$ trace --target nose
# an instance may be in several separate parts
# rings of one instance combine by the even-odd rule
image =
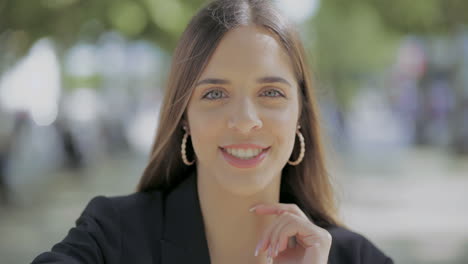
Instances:
[[[233,106],[232,113],[228,122],[228,128],[234,129],[243,134],[247,134],[256,129],[260,129],[263,124],[258,115],[257,110],[254,104],[247,99],[243,99],[237,104]]]

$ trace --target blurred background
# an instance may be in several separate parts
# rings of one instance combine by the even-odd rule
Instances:
[[[342,217],[349,227],[365,235],[398,263],[468,263],[468,14],[468,0],[278,0],[278,4],[298,25],[311,62],[329,151],[329,168],[335,179]],[[133,192],[146,164],[157,124],[160,103],[172,52],[180,35],[191,17],[205,1],[199,0],[0,0],[0,263],[28,263],[41,252],[48,250],[65,236],[89,200],[96,195],[123,195]]]

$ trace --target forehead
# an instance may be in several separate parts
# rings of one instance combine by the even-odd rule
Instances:
[[[250,75],[280,73],[287,75],[293,76],[292,64],[288,55],[275,36],[264,28],[256,26],[241,26],[231,30],[223,37],[212,56],[206,68],[202,74],[204,76],[224,74],[245,76]]]

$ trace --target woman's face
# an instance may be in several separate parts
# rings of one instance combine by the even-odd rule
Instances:
[[[273,35],[261,27],[243,26],[230,31],[224,36],[205,69],[196,83],[187,110],[188,126],[197,160],[198,172],[205,177],[211,177],[226,190],[239,195],[249,195],[260,191],[274,180],[280,180],[282,169],[290,157],[293,150],[299,110],[298,86],[289,57]]]

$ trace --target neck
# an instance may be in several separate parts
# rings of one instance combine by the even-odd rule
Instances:
[[[245,264],[246,259],[255,259],[254,254],[256,245],[260,240],[264,230],[274,221],[275,215],[261,216],[249,211],[250,208],[260,203],[279,203],[280,176],[276,177],[272,182],[259,192],[249,196],[240,196],[226,190],[216,182],[214,175],[200,174],[198,172],[197,185],[201,208],[203,216],[206,236],[211,258],[213,263],[218,262],[215,260],[221,260],[225,264],[227,259],[235,261],[243,258]],[[257,264],[261,261],[255,261]],[[266,254],[258,254],[261,256]]]

